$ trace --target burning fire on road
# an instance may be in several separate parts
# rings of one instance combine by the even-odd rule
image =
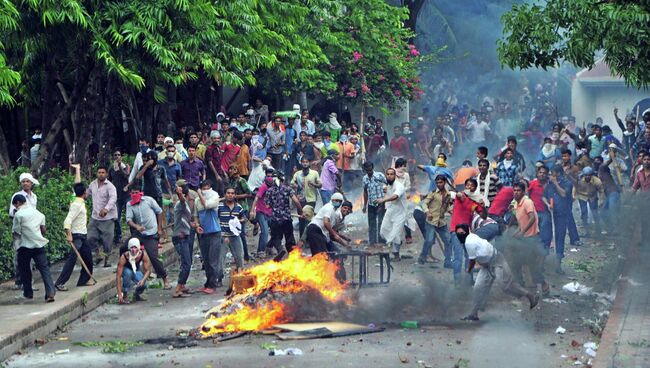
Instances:
[[[224,302],[210,310],[206,316],[207,320],[201,325],[200,332],[203,338],[228,333],[262,331],[280,323],[293,322],[296,317],[295,311],[299,306],[295,304],[294,297],[309,293],[316,294],[328,303],[352,303],[345,292],[348,284],[336,278],[340,265],[329,260],[327,254],[322,253],[312,257],[303,257],[299,249],[294,249],[285,260],[278,262],[270,261],[244,270],[233,276],[233,292]]]

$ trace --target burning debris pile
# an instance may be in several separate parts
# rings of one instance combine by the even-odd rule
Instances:
[[[347,283],[339,281],[336,276],[340,266],[328,260],[327,255],[323,253],[312,257],[303,257],[299,249],[295,249],[289,254],[288,258],[280,262],[270,261],[245,270],[233,276],[233,293],[222,303],[208,311],[205,321],[199,330],[204,338],[227,333],[260,331],[281,323],[293,322],[296,317],[297,304],[296,297],[306,294],[316,294],[328,303],[349,302],[345,294]]]

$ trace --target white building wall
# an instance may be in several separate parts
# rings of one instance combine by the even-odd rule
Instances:
[[[617,125],[613,115],[613,109],[618,106],[619,112],[619,117],[623,119],[626,114],[630,113],[636,103],[646,98],[650,97],[650,91],[626,87],[622,82],[611,82],[607,84],[596,84],[592,85],[574,80],[572,86],[572,115],[576,117],[577,126],[581,126],[582,122],[589,123],[594,123],[597,117],[602,117],[604,124],[609,125],[617,137],[621,137],[621,132]]]

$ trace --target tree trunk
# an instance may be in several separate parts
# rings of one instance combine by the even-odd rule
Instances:
[[[78,102],[85,91],[89,80],[91,71],[94,69],[94,64],[87,58],[85,65],[79,72],[75,82],[73,92],[69,99],[65,104],[63,108],[57,115],[55,119],[50,126],[48,133],[42,140],[37,159],[32,164],[31,169],[37,176],[42,174],[45,169],[44,162],[48,159],[55,144],[60,138],[61,133],[66,121],[70,118],[71,114],[76,107]]]
[[[301,110],[308,109],[307,94],[307,92],[305,91],[301,91],[299,94],[299,103],[301,107]]]
[[[409,17],[404,23],[405,26],[409,28],[414,32],[416,32],[416,28],[417,20],[419,14],[426,0],[406,0],[404,5],[408,7],[409,11]]]
[[[0,124],[0,174],[7,175],[11,171],[12,165],[7,146],[7,143],[2,124]]]
[[[106,79],[106,86],[103,93],[104,99],[103,111],[99,120],[100,124],[98,127],[99,139],[99,162],[103,164],[108,164],[109,157],[110,153],[112,132],[115,125],[115,119],[111,119],[110,113],[114,92],[113,84],[114,85],[112,76],[108,76]]]

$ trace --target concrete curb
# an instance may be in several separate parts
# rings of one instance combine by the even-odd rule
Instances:
[[[609,316],[602,333],[598,351],[591,368],[611,368],[615,367],[615,358],[618,352],[619,341],[632,300],[630,297],[631,292],[629,283],[620,279],[616,283],[616,296],[610,312]],[[629,277],[632,267],[629,267],[630,263],[634,263],[638,255],[638,247],[631,244],[626,252],[622,276]]]
[[[104,277],[98,279],[98,284],[91,287],[79,297],[72,298],[62,302],[57,301],[49,304],[54,306],[54,310],[38,316],[16,330],[0,338],[0,362],[4,361],[18,351],[34,343],[37,339],[45,337],[105,303],[116,295],[116,277]],[[164,244],[160,253],[163,257],[163,264],[167,267],[177,261],[177,255],[171,242]]]

